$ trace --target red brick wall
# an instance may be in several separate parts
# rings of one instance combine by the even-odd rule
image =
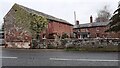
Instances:
[[[98,33],[100,38],[106,37],[109,38],[120,38],[119,34],[120,36],[120,33],[110,32],[104,32],[109,28],[105,26],[102,27],[96,27],[86,28],[80,29],[81,32],[90,32],[90,37],[94,38],[98,37],[97,36]],[[87,30],[88,31],[86,31],[86,30]]]
[[[59,22],[52,21],[54,22],[50,22],[48,25],[48,33],[56,33],[61,36],[63,33],[68,33],[69,36],[71,32],[72,34],[73,30],[73,26]]]
[[[60,22],[50,21],[48,25],[48,27],[45,32],[44,30],[41,34],[42,36],[44,32],[46,34],[48,35],[54,33],[59,34],[57,35],[62,36],[63,33],[67,33],[69,37],[71,32],[72,34],[73,30],[73,26],[63,23]]]
[[[69,25],[58,22],[52,22],[52,28],[53,26],[52,30],[53,28],[53,33],[59,33],[57,34],[62,35],[64,32],[70,34],[72,31],[72,27]]]
[[[107,33],[105,33],[105,30],[108,28],[104,27],[94,27],[92,28],[88,28],[89,33],[90,31],[91,37],[95,37],[93,38],[97,37],[97,35],[98,33],[100,38],[101,36],[101,38],[105,36],[106,36]]]

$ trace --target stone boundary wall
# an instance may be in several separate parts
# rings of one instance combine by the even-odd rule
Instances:
[[[60,41],[60,39],[56,41],[57,40],[51,39],[41,40],[40,44],[39,44],[38,48],[60,48],[73,47],[105,47],[116,46],[114,47],[120,46],[120,39],[97,39],[93,38],[95,39],[61,39]]]
[[[46,48],[50,49],[57,48],[62,48],[63,49],[69,47],[90,47],[94,48],[99,47],[112,47],[110,46],[114,47],[113,46],[115,47],[120,46],[120,39],[57,39],[59,40],[51,39],[41,39],[43,40],[37,41],[33,44],[31,46],[31,42],[6,42],[7,46],[7,47],[14,48],[32,48],[30,47],[35,46],[35,48],[46,49]]]
[[[29,44],[30,46],[30,42],[6,42],[6,46],[4,47],[13,48],[30,48]]]

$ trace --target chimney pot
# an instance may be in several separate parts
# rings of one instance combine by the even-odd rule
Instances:
[[[77,19],[76,24],[77,25],[79,25],[79,21]]]
[[[90,19],[90,23],[92,23],[93,22],[93,18],[91,14]]]

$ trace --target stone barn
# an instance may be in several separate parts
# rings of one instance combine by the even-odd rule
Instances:
[[[48,21],[48,27],[43,31],[42,32],[40,35],[41,40],[43,38],[52,38],[52,39],[54,38],[54,34],[57,34],[58,36],[62,36],[62,34],[66,33],[70,38],[72,31],[73,33],[73,25],[66,21],[62,19],[60,19],[50,15],[37,11],[23,6],[18,4],[14,4],[7,14],[5,15],[4,20],[4,37],[6,46],[10,47],[21,48],[30,48],[30,46],[29,46],[31,42],[32,38],[32,35],[30,31],[30,21],[31,21],[29,17],[29,14],[35,14],[39,16],[40,14],[40,16],[44,16]]]

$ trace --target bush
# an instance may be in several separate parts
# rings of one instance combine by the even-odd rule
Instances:
[[[68,38],[69,37],[65,32],[62,36],[62,39]]]
[[[65,39],[62,39],[61,41],[61,45],[67,45],[65,44],[69,42]]]

